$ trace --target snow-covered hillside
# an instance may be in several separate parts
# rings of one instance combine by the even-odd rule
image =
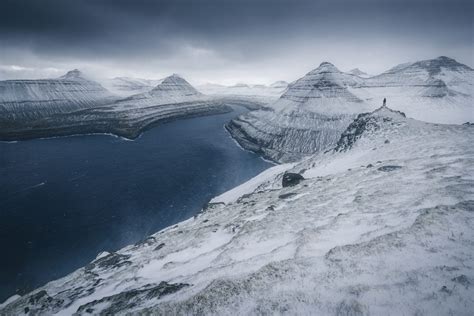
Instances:
[[[228,96],[242,96],[253,97],[262,100],[273,101],[280,97],[284,93],[288,86],[288,83],[284,81],[278,81],[268,85],[246,84],[242,83],[231,86],[228,86],[210,83],[197,86],[197,89],[202,92],[209,95]]]
[[[76,68],[60,78],[54,79],[24,80],[12,80],[0,81],[0,116],[2,119],[15,120],[22,120],[35,119],[57,113],[63,113],[81,109],[92,108],[112,102],[116,99],[113,95],[98,83],[88,79]]]
[[[103,84],[108,90],[117,95],[124,96],[124,97],[129,96],[135,94],[147,92],[153,89],[157,85],[161,83],[163,79],[157,80],[143,79],[139,78],[123,77],[116,77],[116,78],[105,80]]]
[[[358,68],[355,68],[351,70],[347,73],[352,74],[363,78],[367,78],[371,76],[365,72],[364,72]]]
[[[430,122],[441,123],[462,123],[474,120],[474,70],[447,57],[440,57],[436,59],[400,65],[380,75],[368,78],[364,78],[354,74],[341,72],[332,64],[324,62],[320,66],[292,84],[280,98],[266,109],[249,113],[232,121],[227,128],[243,147],[259,152],[269,159],[280,162],[295,161],[307,155],[327,149],[337,141],[338,136],[348,125],[357,113],[373,110],[381,105],[383,99],[387,98],[388,105],[394,109],[403,111],[410,117]]]
[[[188,315],[193,314],[239,315],[249,314],[388,315],[470,315],[474,307],[472,288],[474,280],[474,150],[471,144],[474,128],[468,125],[443,125],[419,122],[387,108],[381,108],[372,113],[360,115],[343,134],[333,150],[313,156],[297,164],[280,165],[234,190],[240,197],[229,194],[209,205],[198,216],[163,230],[136,244],[112,253],[103,252],[88,265],[21,298],[15,297],[0,309],[0,314],[18,314],[25,313],[45,315],[96,314],[123,314],[127,313]],[[286,178],[286,185],[282,187],[282,178]]]
[[[233,136],[243,147],[257,152],[269,159],[280,162],[296,161],[307,155],[327,149],[335,143],[341,133],[349,124],[358,113],[365,112],[371,109],[369,105],[349,91],[347,85],[355,85],[362,82],[362,78],[341,72],[332,64],[324,62],[319,67],[293,83],[289,87],[279,100],[269,106],[270,108],[248,113],[233,120],[226,126]]]
[[[173,75],[166,78],[159,84],[148,92],[138,94],[89,109],[71,111],[67,113],[57,114],[35,119],[33,129],[28,121],[22,120],[15,121],[9,120],[0,129],[0,140],[13,140],[87,133],[110,133],[129,138],[136,138],[145,129],[156,124],[178,119],[229,112],[233,109],[229,105],[246,103],[238,100],[232,100],[225,102],[219,99],[209,97],[202,94],[195,89],[185,80],[177,75]]]

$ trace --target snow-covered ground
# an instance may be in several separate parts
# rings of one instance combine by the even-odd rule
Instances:
[[[208,314],[223,315],[258,314],[377,315],[471,315],[474,308],[473,282],[474,278],[474,150],[472,143],[474,128],[469,125],[443,125],[416,121],[386,108],[381,108],[373,113],[359,116],[343,134],[334,150],[312,156],[297,164],[277,166],[245,184],[218,197],[197,216],[161,231],[138,244],[129,246],[115,253],[102,253],[90,264],[23,297],[14,299],[0,310],[0,314],[17,314],[25,312],[48,315],[93,314]],[[281,180],[285,171],[302,174],[306,179],[293,186],[282,187]]]

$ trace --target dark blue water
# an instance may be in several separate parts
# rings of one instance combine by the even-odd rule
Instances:
[[[224,124],[244,110],[238,109],[232,113],[177,121],[160,126],[148,131],[135,141],[128,141],[105,135],[92,135],[25,141],[14,143],[0,143],[0,302],[17,291],[28,291],[50,280],[60,277],[89,262],[102,250],[115,250],[128,244],[136,242],[163,228],[192,216],[211,198],[249,179],[270,166],[256,155],[242,150],[236,145],[223,128]]]

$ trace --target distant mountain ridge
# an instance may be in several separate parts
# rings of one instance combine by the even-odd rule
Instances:
[[[103,85],[112,92],[118,95],[124,96],[124,97],[139,93],[148,92],[164,80],[162,79],[146,79],[127,77],[114,77],[116,78],[105,80]]]

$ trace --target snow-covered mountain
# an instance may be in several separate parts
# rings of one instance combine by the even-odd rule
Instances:
[[[306,155],[327,149],[336,142],[340,134],[350,123],[357,114],[369,110],[370,106],[349,91],[348,86],[355,85],[363,81],[359,77],[341,72],[332,64],[325,62],[318,67],[290,85],[284,94],[270,108],[251,112],[232,120],[226,127],[243,147],[257,152],[269,159],[280,162],[295,161]]]
[[[282,95],[288,86],[288,83],[284,81],[278,81],[270,85],[254,84],[250,84],[240,83],[232,86],[228,86],[216,84],[209,83],[198,86],[197,85],[197,89],[202,92],[209,95],[222,95],[255,97],[260,99],[275,100]]]
[[[324,62],[317,68],[290,85],[283,95],[266,109],[252,112],[233,120],[227,127],[230,132],[243,147],[263,154],[267,158],[280,162],[295,161],[304,156],[327,149],[337,141],[339,135],[358,113],[376,109],[385,97],[390,107],[403,111],[410,117],[426,121],[440,123],[461,123],[474,120],[474,70],[447,57],[440,57],[436,59],[400,65],[380,75],[368,78],[363,78],[357,75],[342,72],[330,63]]]
[[[52,115],[36,119],[32,128],[28,121],[22,120],[15,121],[7,120],[0,130],[0,140],[14,140],[88,133],[110,133],[132,139],[138,137],[144,129],[157,124],[179,119],[207,115],[217,114],[232,111],[231,104],[243,104],[238,100],[223,102],[222,100],[205,96],[192,87],[186,80],[177,75],[173,75],[166,78],[148,92],[137,94],[118,100],[112,100],[102,106],[73,111],[59,115]]]
[[[88,265],[61,279],[52,282],[22,297],[14,297],[0,308],[0,314],[12,315],[27,313],[38,315],[105,314],[214,314],[219,315],[264,314],[375,315],[401,314],[406,315],[469,315],[474,307],[472,288],[474,280],[474,179],[474,149],[471,142],[474,136],[474,127],[466,125],[439,125],[409,119],[402,113],[383,107],[371,113],[359,115],[343,133],[334,149],[313,156],[301,162],[276,166],[244,184],[216,198],[197,216],[161,231],[138,243],[116,252],[104,252]]]
[[[349,74],[352,74],[363,78],[367,78],[371,76],[370,75],[362,71],[358,68],[355,68],[351,70],[350,69]]]
[[[117,102],[113,107],[130,107],[128,106],[139,107],[154,106],[162,104],[180,103],[208,99],[208,98],[198,91],[184,79],[176,74],[174,74],[165,78],[156,86],[147,92],[133,95]]]
[[[35,119],[57,113],[63,113],[81,109],[92,108],[112,102],[115,98],[112,94],[98,83],[94,81],[87,79],[79,70],[75,69],[56,79],[22,80],[12,80],[0,81],[0,116],[2,119],[15,120],[22,120]]]
[[[117,77],[112,79],[106,80],[103,84],[108,90],[115,94],[122,96],[129,96],[135,94],[147,92],[154,88],[157,85],[161,83],[164,79],[157,80],[143,79],[139,78],[123,77]]]

